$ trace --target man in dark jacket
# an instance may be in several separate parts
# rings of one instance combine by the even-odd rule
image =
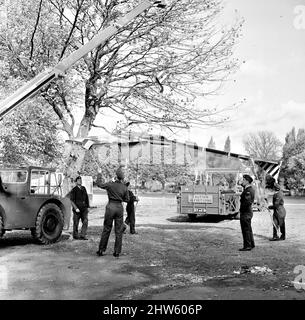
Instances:
[[[89,200],[88,195],[86,189],[82,184],[82,178],[79,176],[75,179],[76,185],[71,191],[70,198],[73,210],[73,238],[81,240],[88,240],[86,236],[88,225],[88,216]],[[82,222],[82,226],[80,236],[78,234],[78,228],[80,218]]]
[[[136,234],[135,227],[135,209],[134,202],[138,201],[138,199],[129,188],[130,184],[130,182],[127,182],[126,184],[127,188],[128,186],[129,200],[126,207],[127,216],[125,220],[125,222],[130,228],[130,233],[132,234]]]
[[[106,209],[104,219],[104,224],[98,251],[97,252],[97,256],[103,256],[107,248],[109,237],[112,229],[113,221],[115,226],[115,238],[114,251],[113,256],[118,258],[121,252],[122,244],[122,240],[123,234],[126,228],[124,224],[123,218],[124,210],[122,202],[128,202],[129,200],[128,188],[126,186],[123,182],[124,178],[124,173],[120,167],[116,172],[116,178],[117,178],[115,182],[103,183],[101,181],[101,176],[102,175],[98,174],[97,182],[97,186],[101,188],[106,190],[108,195],[108,204],[106,205]]]
[[[242,185],[244,189],[240,197],[240,221],[243,239],[243,248],[239,249],[241,251],[248,251],[252,250],[255,246],[252,229],[251,225],[251,221],[253,216],[252,205],[254,201],[255,197],[255,191],[251,184],[253,181],[252,177],[246,174],[243,177]]]
[[[274,226],[273,227],[273,238],[269,241],[285,240],[286,235],[285,230],[285,221],[286,211],[284,205],[283,192],[282,194],[281,188],[279,184],[275,183],[274,186],[275,191],[276,191],[273,196],[273,203],[272,205],[268,207],[268,209],[272,209],[274,210],[273,217]],[[280,229],[281,235],[281,237],[278,236],[278,229]]]

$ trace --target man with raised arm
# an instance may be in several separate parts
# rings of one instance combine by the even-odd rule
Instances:
[[[116,180],[106,183],[102,183],[102,178],[100,173],[98,174],[97,181],[97,186],[107,191],[108,199],[108,204],[106,205],[106,209],[104,219],[104,224],[102,233],[97,254],[99,256],[103,256],[107,248],[109,238],[112,228],[113,222],[114,220],[115,236],[115,240],[113,256],[118,258],[121,252],[122,246],[122,240],[123,234],[126,228],[124,224],[123,217],[124,210],[122,202],[128,202],[129,198],[128,189],[124,183],[124,173],[121,168],[118,168],[116,172]]]

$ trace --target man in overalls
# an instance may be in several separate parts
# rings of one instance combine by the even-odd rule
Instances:
[[[115,238],[114,251],[113,256],[118,258],[121,252],[122,244],[122,237],[124,232],[126,228],[124,224],[123,217],[124,210],[122,202],[128,202],[129,200],[128,188],[126,186],[123,182],[124,178],[124,173],[120,167],[116,172],[116,180],[113,182],[101,183],[101,176],[102,175],[98,174],[97,182],[97,186],[107,191],[108,199],[108,204],[106,205],[106,209],[104,219],[104,224],[102,233],[97,254],[99,256],[103,256],[106,250],[110,234],[112,229],[113,222],[114,220],[115,232]]]

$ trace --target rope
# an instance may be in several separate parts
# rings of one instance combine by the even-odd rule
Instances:
[[[279,232],[278,228],[275,224],[273,220],[273,215],[272,211],[268,208],[268,203],[266,197],[263,202],[263,204],[261,208],[262,208],[262,211],[268,211],[269,215],[270,216],[273,227],[277,230],[277,234]]]

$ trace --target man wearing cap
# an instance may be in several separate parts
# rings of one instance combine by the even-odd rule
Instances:
[[[274,221],[273,230],[273,238],[269,240],[272,241],[285,240],[286,235],[285,232],[285,221],[286,211],[284,205],[283,193],[279,184],[278,183],[274,183],[274,188],[275,192],[273,196],[272,205],[268,206],[268,209],[272,209],[274,210],[273,217],[273,223]],[[280,229],[281,235],[279,238],[278,234],[278,229]]]
[[[240,221],[243,239],[243,248],[239,249],[241,251],[248,251],[252,250],[255,246],[252,229],[251,225],[251,221],[253,216],[252,205],[254,201],[255,197],[255,191],[252,185],[253,180],[252,177],[246,174],[243,177],[242,185],[244,189],[240,197]]]
[[[113,182],[101,183],[101,176],[102,175],[98,174],[97,181],[97,186],[107,191],[108,199],[108,204],[106,205],[106,209],[104,219],[104,224],[102,233],[97,254],[99,256],[103,256],[106,250],[110,234],[112,229],[113,221],[115,226],[115,238],[114,251],[113,256],[118,258],[121,252],[122,244],[122,237],[124,232],[126,228],[124,224],[123,217],[124,210],[122,202],[128,202],[129,200],[128,187],[123,183],[124,177],[124,173],[120,167],[116,172],[116,180]]]
[[[71,191],[70,198],[72,206],[73,216],[73,238],[79,240],[88,240],[86,236],[88,225],[88,216],[89,200],[88,195],[86,189],[82,184],[82,179],[80,175],[75,179],[76,185]],[[82,222],[82,226],[81,231],[79,237],[78,232],[79,220],[83,221]]]

